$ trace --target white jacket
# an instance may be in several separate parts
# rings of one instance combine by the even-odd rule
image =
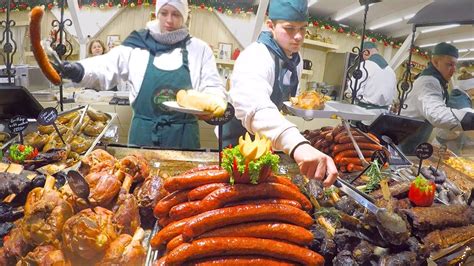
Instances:
[[[241,120],[243,125],[249,132],[253,134],[257,132],[264,135],[272,141],[273,150],[281,150],[288,154],[299,143],[305,140],[296,126],[285,119],[270,98],[273,88],[275,77],[275,64],[273,55],[264,44],[254,42],[248,46],[239,56],[235,64],[231,79],[231,88],[229,92],[230,100],[235,108],[235,114],[237,119]],[[298,76],[300,81],[302,70],[302,59],[297,68]],[[285,84],[289,84],[290,73],[289,70],[284,79]]]
[[[409,93],[406,101],[407,109],[402,109],[401,115],[421,119],[426,119],[432,126],[450,130],[462,130],[461,121],[467,112],[474,112],[474,110],[470,108],[459,109],[454,109],[447,107],[444,99],[443,98],[443,89],[439,81],[435,77],[429,76],[419,76],[414,83],[412,91]]]
[[[388,106],[392,104],[397,92],[396,87],[397,82],[395,73],[392,68],[388,66],[383,69],[373,61],[367,60],[365,62],[365,67],[367,70],[367,75],[361,66],[361,68],[363,75],[359,82],[363,81],[368,75],[368,78],[362,83],[357,95],[362,95],[362,99],[361,102],[369,104],[377,105],[382,106]],[[345,92],[350,92],[349,87]],[[354,79],[352,79],[352,83],[354,86]]]
[[[129,98],[131,105],[138,95],[145,73],[150,54],[147,50],[120,45],[112,49],[104,55],[88,58],[80,61],[86,71],[83,80],[78,84],[87,87],[106,89],[112,88],[118,84],[120,78],[129,82],[131,86]],[[211,49],[205,42],[193,36],[187,44],[188,56],[190,73],[193,89],[204,92],[218,95],[226,99],[225,89],[216,67],[216,63]],[[182,59],[181,48],[177,48],[171,52],[157,55],[154,59],[154,65],[160,69],[169,70],[174,70],[179,68],[182,64]]]

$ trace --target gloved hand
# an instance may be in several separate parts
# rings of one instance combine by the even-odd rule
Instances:
[[[67,61],[63,61],[61,65],[59,65],[53,64],[53,66],[63,78],[68,79],[69,79],[74,82],[77,83],[81,82],[84,76],[84,67],[79,63],[71,63]]]

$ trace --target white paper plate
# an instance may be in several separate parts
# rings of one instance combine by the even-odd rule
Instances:
[[[170,110],[185,113],[199,115],[206,115],[211,113],[209,112],[191,108],[180,107],[176,101],[166,101],[162,103]]]
[[[293,106],[289,101],[285,101],[284,104],[287,108],[289,112],[295,116],[306,118],[331,118],[335,119],[338,117],[345,119],[352,120],[371,120],[375,118],[378,114],[370,112],[370,111],[356,105],[348,104],[332,101],[326,102],[323,110],[311,110],[301,109]]]

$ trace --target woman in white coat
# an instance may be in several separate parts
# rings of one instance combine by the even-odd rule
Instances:
[[[181,89],[191,89],[216,95],[225,99],[225,90],[217,70],[212,50],[206,43],[196,37],[191,37],[185,25],[188,15],[188,5],[186,0],[157,0],[156,5],[156,20],[148,23],[146,29],[132,32],[121,45],[113,48],[107,54],[64,65],[63,77],[68,78],[82,86],[93,87],[98,87],[106,89],[116,86],[120,78],[131,83],[130,97],[133,113],[129,135],[129,143],[141,146],[170,147],[192,149],[199,148],[199,130],[196,116],[167,110],[162,103],[176,99],[176,93]]]

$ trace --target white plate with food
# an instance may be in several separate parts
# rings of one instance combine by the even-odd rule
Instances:
[[[208,112],[192,108],[188,108],[180,106],[176,101],[166,101],[162,103],[162,104],[166,106],[169,110],[185,113],[197,115],[208,115],[212,113]]]
[[[290,113],[296,116],[306,118],[333,118],[335,119],[339,117],[344,119],[353,120],[372,120],[378,115],[369,111],[356,105],[347,104],[338,102],[330,101],[326,102],[323,110],[305,109],[299,108],[295,106],[289,101],[285,101],[284,104],[287,108]]]

